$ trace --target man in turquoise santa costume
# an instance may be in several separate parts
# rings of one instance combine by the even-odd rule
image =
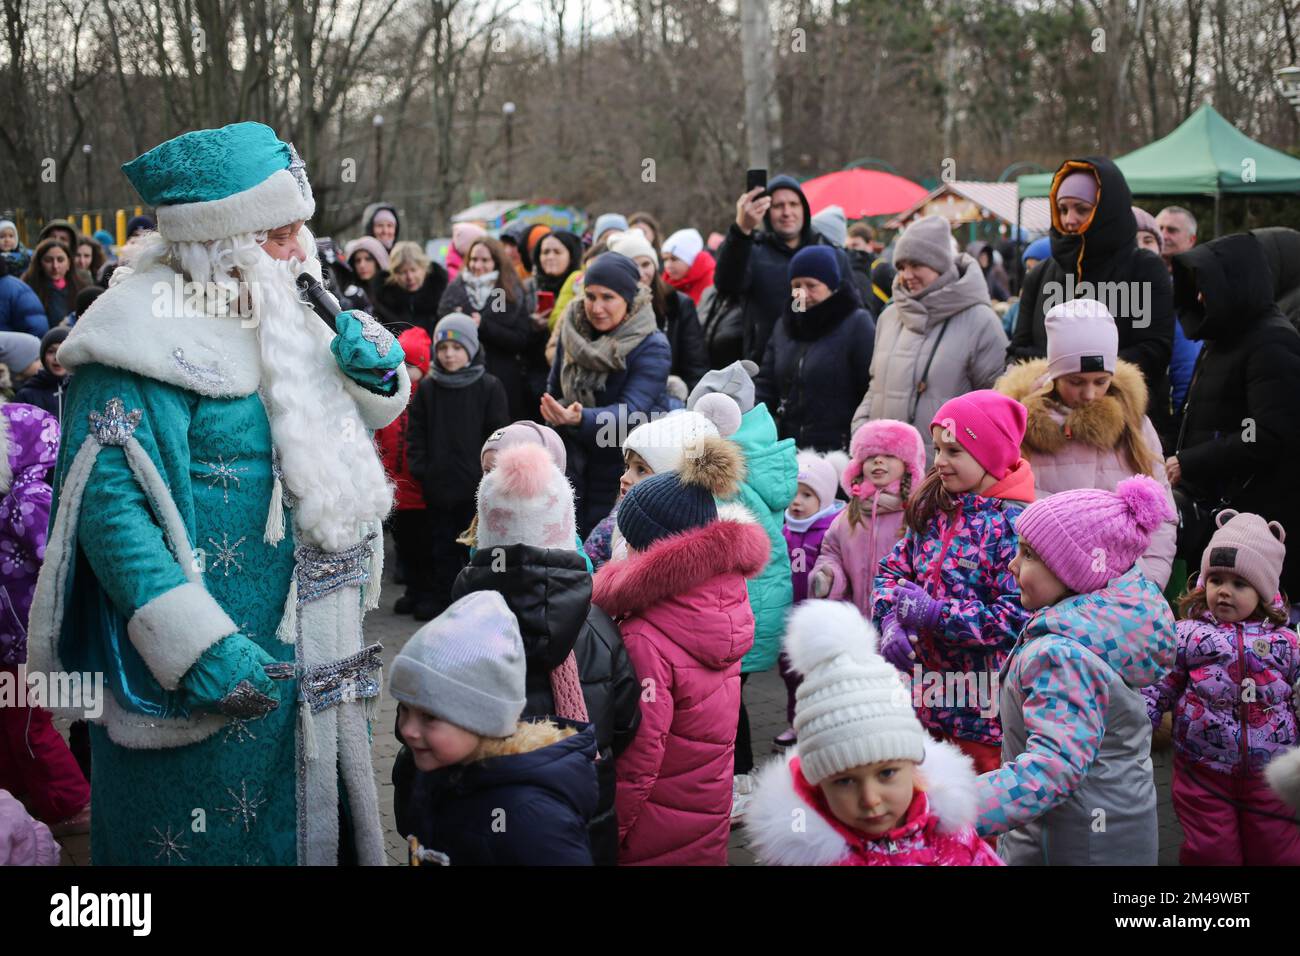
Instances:
[[[381,680],[377,647],[362,642],[362,615],[377,604],[382,546],[379,529],[393,499],[370,435],[405,409],[410,388],[401,348],[369,315],[344,311],[330,328],[299,300],[294,278],[303,270],[320,279],[314,240],[305,225],[315,208],[302,159],[263,124],[243,123],[179,135],[122,167],[144,202],[156,208],[158,231],[145,240],[61,346],[60,362],[76,372],[65,405],[65,433],[53,484],[58,497],[29,624],[30,671],[104,672],[108,691],[103,715],[92,727],[92,861],[96,864],[383,864],[384,851],[370,751],[369,721]]]

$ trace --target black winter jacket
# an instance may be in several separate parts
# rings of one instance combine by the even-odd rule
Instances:
[[[13,401],[33,405],[46,411],[61,422],[62,403],[71,376],[56,376],[46,368],[42,368],[17,390]]]
[[[1051,233],[1052,254],[1027,275],[1021,295],[1016,326],[1008,350],[1008,358],[1013,361],[1046,356],[1047,341],[1043,318],[1051,306],[1065,297],[1067,277],[1073,274],[1073,283],[1124,283],[1129,295],[1129,314],[1114,314],[1119,335],[1119,357],[1141,367],[1150,390],[1153,409],[1160,403],[1168,405],[1167,372],[1172,351],[1174,316],[1171,285],[1165,264],[1157,254],[1136,246],[1136,227],[1129,188],[1121,172],[1108,158],[1088,157],[1080,160],[1067,160],[1055,176],[1050,194],[1054,210],[1059,182],[1082,163],[1092,167],[1100,181],[1100,197],[1091,223],[1083,233],[1065,234],[1059,230],[1054,212]],[[1139,316],[1135,314],[1138,291],[1148,295],[1149,315]],[[1090,297],[1100,299],[1095,290]]]
[[[376,318],[396,336],[409,328],[417,326],[424,328],[432,337],[439,314],[438,309],[440,300],[447,287],[448,279],[446,270],[439,263],[431,263],[425,282],[417,292],[409,293],[394,281],[386,281],[380,286],[375,300]]]
[[[549,674],[574,652],[589,717],[594,726],[600,758],[597,767],[600,797],[589,827],[594,861],[598,865],[617,864],[618,830],[615,808],[615,759],[633,739],[640,721],[639,696],[641,689],[616,624],[599,608],[591,604],[592,578],[578,552],[518,545],[480,549],[453,585],[452,601],[474,591],[491,590],[500,593],[518,620],[527,659],[525,719],[554,715],[555,705]]]
[[[405,747],[392,772],[397,830],[405,837],[415,836],[423,848],[447,855],[450,866],[508,865],[513,866],[579,866],[592,864],[586,824],[597,803],[595,735],[590,724],[556,723],[581,729],[578,734],[529,752],[504,755],[427,772],[417,771]]]
[[[1300,231],[1285,227],[1266,227],[1250,231],[1261,243],[1270,271],[1274,278],[1274,299],[1278,307],[1291,324],[1300,330]]]
[[[1175,304],[1187,338],[1205,341],[1193,376],[1176,453],[1182,472],[1182,488],[1188,495],[1215,506],[1223,498],[1236,510],[1256,513],[1281,523],[1288,531],[1300,526],[1300,513],[1294,480],[1300,457],[1300,336],[1273,303],[1274,280],[1258,237],[1234,233],[1173,257]],[[1300,551],[1288,547],[1281,585],[1293,599],[1300,594]]]
[[[847,278],[827,300],[802,312],[795,312],[791,301],[772,334],[755,385],[756,400],[766,403],[778,425],[779,438],[794,438],[798,448],[821,451],[848,450],[852,420],[861,398],[868,388],[876,325],[870,313],[858,303],[852,292],[852,280]]]
[[[772,330],[791,299],[790,281],[788,277],[789,261],[799,249],[812,244],[833,245],[812,228],[810,207],[799,183],[792,177],[780,174],[769,181],[768,192],[788,188],[798,193],[804,208],[804,225],[798,244],[791,249],[771,231],[770,219],[765,219],[765,230],[755,230],[747,237],[733,221],[718,253],[713,285],[720,294],[742,299],[744,303],[744,331],[742,357],[761,365]],[[840,250],[841,275],[847,275],[851,268],[846,255]]]
[[[481,447],[494,431],[510,423],[505,392],[500,382],[489,373],[484,373],[479,380],[463,388],[450,388],[442,385],[431,375],[422,380],[409,406],[407,450],[411,474],[421,485],[426,503],[430,508],[465,504],[474,501],[481,476]]]
[[[437,313],[439,318],[456,311],[469,315],[476,311],[480,314],[479,339],[485,353],[487,371],[500,380],[506,391],[511,420],[539,420],[539,405],[542,388],[548,368],[545,357],[548,329],[534,324],[530,314],[529,301],[522,288],[517,291],[518,298],[513,304],[506,301],[504,294],[493,293],[483,309],[474,309],[462,278],[459,273],[442,294]],[[501,311],[493,311],[496,303],[500,303]]]

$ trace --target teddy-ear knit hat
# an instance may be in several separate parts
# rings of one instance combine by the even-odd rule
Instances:
[[[642,552],[660,539],[710,524],[718,518],[716,499],[733,497],[745,473],[744,457],[737,445],[723,438],[706,435],[687,451],[677,472],[657,473],[634,486],[624,497],[617,511],[616,525],[628,546]]]
[[[573,550],[575,546],[576,526],[573,493],[568,481],[542,445],[529,443],[509,447],[500,452],[495,468],[481,479],[477,494],[477,545],[479,549],[520,544],[541,548]]]
[[[526,703],[525,687],[526,671],[525,653],[517,620],[500,593],[488,590],[469,593],[449,606],[441,615],[422,626],[406,643],[392,664],[389,680],[390,694],[397,700],[480,736],[502,738],[513,733]]]
[[[1278,521],[1267,521],[1260,515],[1226,509],[1215,518],[1217,527],[1202,557],[1200,581],[1203,585],[1211,571],[1223,571],[1235,574],[1246,580],[1258,593],[1262,602],[1269,604],[1278,593],[1281,572],[1285,557],[1285,530]]]
[[[689,450],[706,436],[727,438],[739,428],[741,417],[738,405],[729,396],[719,393],[711,393],[702,397],[693,410],[679,410],[645,423],[632,430],[624,441],[624,453],[635,452],[643,459],[655,474],[660,474],[678,471]]]
[[[864,464],[877,455],[888,455],[902,460],[912,489],[918,488],[924,479],[926,454],[924,439],[918,430],[906,422],[889,419],[877,419],[865,423],[855,431],[850,443],[850,462],[841,476],[841,486],[848,496],[869,497],[872,493],[872,484],[864,479]]]
[[[784,647],[794,670],[804,676],[796,694],[794,726],[803,775],[813,785],[848,769],[887,760],[924,760],[926,734],[911,705],[911,696],[898,671],[878,654],[876,631],[851,603],[809,599],[791,611],[788,621]]]
[[[1033,549],[1057,578],[1070,590],[1080,594],[1099,590],[1113,579],[1129,571],[1146,550],[1155,531],[1174,515],[1165,487],[1146,475],[1137,475],[1119,482],[1114,492],[1097,489],[1078,489],[1056,493],[1031,504],[1018,516],[1014,527],[1021,540]]]
[[[1019,402],[994,390],[982,389],[957,396],[942,405],[931,420],[931,428],[936,425],[952,433],[954,440],[970,453],[972,457],[997,479],[1003,479],[1020,458],[1020,447],[1024,437],[1027,420],[1027,409]]]

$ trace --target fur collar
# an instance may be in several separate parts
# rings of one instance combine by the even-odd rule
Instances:
[[[1028,453],[1051,455],[1059,453],[1070,439],[1101,450],[1112,450],[1118,445],[1126,427],[1139,436],[1143,433],[1148,397],[1147,387],[1137,366],[1119,359],[1108,393],[1100,399],[1076,409],[1068,409],[1053,398],[1051,381],[1047,377],[1047,360],[1041,358],[1012,366],[995,384],[997,390],[1022,403],[1028,412],[1023,449]]]
[[[593,603],[615,618],[638,612],[671,596],[679,596],[718,576],[738,573],[749,579],[756,576],[768,562],[770,545],[766,535],[756,523],[719,520],[702,527],[661,539],[643,552],[630,554],[627,559],[607,564],[594,577]]]
[[[535,721],[521,721],[517,723],[515,731],[509,736],[504,738],[483,738],[479,746],[471,757],[469,762],[475,762],[501,756],[510,756],[524,754],[539,750],[575,735],[578,731],[572,726],[561,727],[549,720]]]
[[[80,317],[58,352],[61,364],[71,370],[93,363],[109,366],[215,398],[245,397],[258,389],[261,367],[256,331],[236,315],[213,316],[196,309],[185,293],[184,276],[168,268],[160,267],[147,272],[131,274],[116,282]]]
[[[846,840],[820,812],[803,800],[796,790],[789,763],[798,752],[793,747],[791,753],[769,762],[759,774],[755,794],[746,815],[746,830],[760,860],[767,865],[826,866],[836,864],[848,854],[850,847]],[[970,759],[951,743],[929,739],[927,734],[924,759],[917,769],[929,802],[930,813],[937,819],[939,832],[953,834],[973,825],[976,818],[976,774]],[[793,819],[802,819],[804,830],[798,831],[790,824]]]

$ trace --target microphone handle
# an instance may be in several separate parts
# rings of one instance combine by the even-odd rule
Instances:
[[[298,277],[297,283],[307,298],[314,312],[322,319],[332,332],[336,332],[335,316],[343,311],[339,303],[327,289],[319,282],[309,275],[303,274]]]

